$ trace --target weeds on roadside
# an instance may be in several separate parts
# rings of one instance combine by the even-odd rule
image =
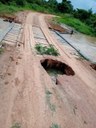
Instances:
[[[11,128],[21,128],[20,124],[19,123],[15,123]]]
[[[38,54],[44,55],[43,54],[49,55],[58,56],[59,54],[58,50],[54,48],[54,46],[50,44],[49,46],[45,46],[39,43],[37,45],[36,43],[35,49],[37,50]]]
[[[1,46],[0,50],[0,54],[2,54],[4,50]]]
[[[52,126],[49,128],[62,128],[57,124],[52,123]]]
[[[46,101],[51,111],[54,112],[56,111],[56,106],[52,103],[51,103],[50,99],[51,101],[51,97],[52,93],[48,90],[46,90]]]

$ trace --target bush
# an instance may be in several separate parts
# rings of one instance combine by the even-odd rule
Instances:
[[[16,4],[20,6],[24,6],[26,2],[25,0],[16,0]]]
[[[78,31],[84,34],[91,35],[95,35],[95,33],[94,33],[92,28],[81,21],[80,20],[73,17],[69,15],[64,15],[58,18],[55,18],[57,22],[66,24],[72,27]]]
[[[59,54],[58,50],[55,49],[53,45],[50,44],[49,46],[44,46],[40,44],[36,44],[35,48],[38,52],[39,54],[44,55],[42,54],[51,55],[58,56]]]
[[[19,123],[15,123],[11,128],[21,128],[20,124]]]
[[[0,53],[1,55],[4,51],[4,49],[2,48],[0,48]]]

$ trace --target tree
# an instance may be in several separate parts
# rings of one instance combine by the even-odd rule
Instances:
[[[92,15],[92,9],[87,10],[89,11],[82,9],[78,9],[74,11],[74,17],[80,19],[82,21],[86,21],[88,18],[89,20]]]
[[[16,0],[16,4],[20,6],[24,6],[26,2],[25,0]]]
[[[71,3],[71,1],[67,0],[62,0],[62,2],[58,4],[58,10],[63,13],[71,13],[73,11],[73,7]]]
[[[43,5],[44,1],[45,0],[33,0],[33,3],[40,5]]]
[[[9,0],[0,0],[0,2],[4,4],[7,4],[11,1]]]
[[[48,6],[51,7],[51,8],[56,10],[57,8],[58,2],[55,0],[49,0],[48,2]]]

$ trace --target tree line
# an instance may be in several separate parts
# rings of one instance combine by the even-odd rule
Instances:
[[[32,6],[35,10],[35,7],[39,7],[37,6],[45,8],[45,10],[48,9],[46,10],[51,10],[50,12],[60,13],[64,14],[65,13],[69,13],[74,17],[80,20],[89,26],[93,28],[94,28],[93,31],[94,32],[96,33],[96,13],[94,14],[93,15],[92,9],[87,10],[81,9],[77,9],[75,10],[72,5],[70,0],[62,0],[62,2],[60,3],[57,2],[57,0],[0,0],[1,3],[10,5],[13,4],[17,5],[18,6],[23,6],[30,5],[31,8]]]
[[[62,0],[62,2],[60,3],[57,2],[57,0],[47,0],[49,1],[45,0],[0,0],[1,3],[6,4],[10,4],[14,3],[19,6],[24,6],[29,3],[32,5],[32,4],[36,4],[40,6],[40,5],[44,7],[50,8],[54,11],[58,11],[62,13],[67,12],[71,12],[73,9],[73,7],[70,1],[68,0]]]

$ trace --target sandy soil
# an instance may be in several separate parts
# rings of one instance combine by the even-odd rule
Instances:
[[[27,15],[26,20],[23,20],[24,26],[24,31],[22,37],[22,45],[19,47],[7,47],[6,52],[0,56],[0,128],[10,128],[15,125],[20,125],[20,128],[96,128],[96,72],[89,66],[84,62],[73,57],[66,48],[57,41],[50,32],[46,23],[44,19],[45,15],[38,13],[33,13],[29,12]],[[67,64],[75,71],[75,76],[59,75],[57,79],[58,83],[57,85],[52,81],[50,77],[41,65],[39,61],[46,58],[58,60]],[[40,27],[44,34],[48,42],[48,43],[52,44],[59,50],[60,56],[56,57],[48,56],[43,56],[37,55],[35,49],[34,50],[35,42],[34,36],[33,34],[32,25]]]

